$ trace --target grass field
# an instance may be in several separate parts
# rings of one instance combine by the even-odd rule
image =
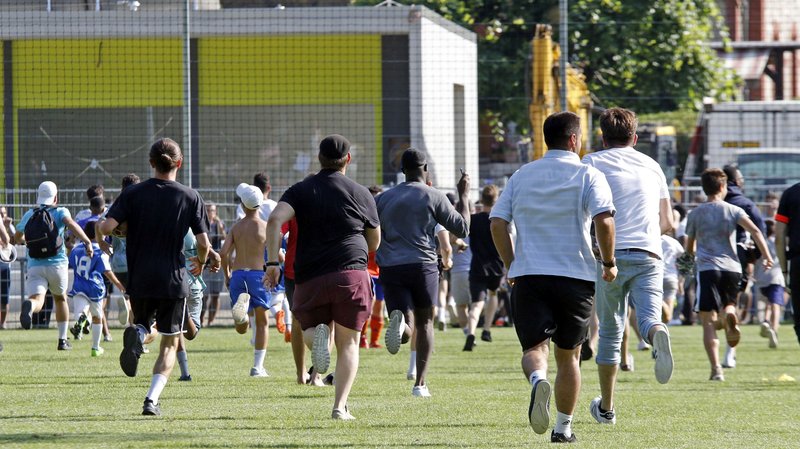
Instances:
[[[333,389],[296,385],[290,349],[273,329],[266,364],[271,378],[251,379],[248,375],[253,355],[247,339],[229,328],[206,328],[189,347],[193,382],[177,382],[178,366],[161,398],[163,417],[141,417],[141,405],[148,386],[155,353],[142,356],[139,378],[125,378],[118,365],[122,330],[113,330],[115,341],[105,344],[106,355],[91,359],[89,340],[75,342],[73,352],[56,352],[56,330],[2,331],[0,337],[6,349],[0,354],[0,447],[109,447],[162,448],[260,447],[533,447],[549,445],[549,436],[532,433],[526,417],[530,389],[519,368],[519,349],[513,329],[495,329],[493,343],[480,342],[473,353],[462,353],[463,335],[456,329],[436,333],[437,344],[428,381],[433,397],[427,400],[410,396],[412,383],[404,378],[409,357],[406,345],[396,357],[383,350],[361,350],[361,368],[348,404],[357,421],[339,422],[330,419]],[[736,369],[726,371],[726,383],[711,382],[698,327],[672,327],[676,372],[670,384],[660,385],[654,380],[649,352],[635,352],[636,372],[621,374],[618,385],[617,426],[600,426],[588,414],[589,401],[599,392],[594,362],[583,365],[584,384],[573,427],[581,447],[616,448],[795,448],[800,446],[800,384],[778,378],[785,374],[800,380],[800,351],[789,325],[781,329],[782,346],[772,351],[758,334],[758,326],[745,326]]]

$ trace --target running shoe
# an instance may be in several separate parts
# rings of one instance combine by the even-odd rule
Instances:
[[[573,432],[569,437],[561,433],[556,433],[554,429],[551,433],[551,443],[573,443],[577,442],[577,438]]]
[[[491,332],[486,330],[483,330],[481,334],[481,340],[487,342],[492,342],[492,339]]]
[[[94,357],[98,357],[104,354],[104,349],[101,347],[97,347],[99,348],[92,348],[91,351],[91,356]]]
[[[735,313],[728,313],[725,320],[725,328],[726,338],[728,345],[732,347],[736,347],[740,340],[741,336],[741,332],[738,324],[738,319]]]
[[[405,326],[405,319],[403,313],[399,310],[395,310],[390,313],[389,325],[385,334],[385,345],[389,353],[395,354],[399,351]]]
[[[191,375],[189,374],[185,375],[181,375],[178,380],[179,381],[191,381],[193,380]]]
[[[760,326],[760,336],[764,338],[769,338],[769,331],[771,328],[768,322],[767,321],[763,321]]]
[[[60,351],[67,350],[71,350],[72,346],[68,340],[64,339],[59,339],[57,349]]]
[[[117,296],[118,315],[119,323],[124,326],[128,324],[129,316],[129,311],[127,307],[127,304],[123,296]]]
[[[138,363],[140,356],[144,352],[142,343],[140,340],[136,327],[127,327],[124,332],[123,339],[123,347],[119,358],[121,367],[124,373],[129,377],[135,377],[137,373]]]
[[[351,415],[347,406],[345,406],[344,409],[333,409],[332,413],[331,418],[335,420],[355,420],[356,418],[352,414]]]
[[[470,352],[474,350],[473,349],[475,345],[475,335],[468,335],[466,338],[465,344],[462,351],[466,351]]]
[[[412,396],[415,397],[431,397],[431,395],[427,386],[428,385],[421,385],[419,386],[414,386],[412,389]]]
[[[598,396],[591,401],[590,406],[590,414],[598,423],[603,424],[616,424],[616,419],[614,410],[603,411],[600,406],[601,404],[601,398],[602,397]]]
[[[550,383],[545,379],[538,379],[533,386],[531,392],[531,396],[528,413],[530,426],[537,434],[541,434],[545,433],[549,426],[549,411],[551,388]]]
[[[330,330],[327,324],[320,324],[316,326],[314,333],[312,351],[312,363],[318,373],[323,374],[328,370],[330,362],[329,342],[330,336]]]
[[[265,368],[261,367],[261,368],[252,367],[250,370],[250,377],[262,378],[269,377],[270,377],[268,373]]]
[[[20,324],[23,329],[31,329],[32,321],[32,302],[27,299],[22,301],[21,307]]]
[[[653,351],[655,358],[655,375],[658,382],[665,385],[671,378],[674,366],[671,351],[671,345],[669,335],[665,329],[661,328],[654,333],[653,338]]]
[[[725,381],[723,371],[721,366],[717,365],[717,366],[713,367],[711,371],[711,374],[709,380],[714,381]]]
[[[282,310],[278,310],[276,313],[275,317],[276,323],[276,327],[277,331],[281,334],[284,334],[286,331],[285,312]]]
[[[768,346],[773,349],[777,348],[778,344],[778,341],[777,332],[771,328],[769,330],[769,342]]]
[[[148,398],[146,398],[144,402],[143,408],[142,415],[149,416],[161,416],[160,404],[157,404]]]
[[[736,368],[736,352],[735,348],[728,347],[727,349],[721,365],[722,368]]]
[[[646,351],[652,348],[651,347],[647,342],[646,343],[643,339],[639,341],[637,348],[640,351]]]
[[[243,293],[238,296],[236,303],[232,307],[232,314],[235,325],[239,325],[248,322],[248,314],[250,298],[250,295],[246,293]]]

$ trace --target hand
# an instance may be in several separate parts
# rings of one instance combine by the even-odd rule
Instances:
[[[442,260],[442,264],[443,268],[444,271],[448,271],[452,268],[453,264],[452,258],[447,258]]]
[[[189,258],[190,263],[189,270],[190,273],[195,276],[201,276],[203,268],[203,263],[200,262],[198,256],[194,256]]]
[[[457,187],[458,192],[459,196],[462,196],[469,192],[470,186],[470,179],[468,174],[464,173],[458,182]]]
[[[86,255],[87,257],[92,258],[94,254],[94,250],[90,240],[89,244],[85,243],[85,248]]]
[[[764,266],[767,270],[773,267],[774,263],[773,259],[769,256],[764,258],[763,263]]]
[[[10,216],[6,216],[3,218],[3,222],[7,229],[12,223],[12,219]]]
[[[99,240],[101,241],[97,242],[101,250],[102,251],[109,256],[113,256],[113,251],[112,247],[109,243],[104,240]]]
[[[211,250],[213,251],[209,251],[208,258],[210,262],[209,269],[210,272],[215,273],[219,271],[221,267],[221,257],[218,252]]]
[[[510,286],[508,287],[513,287],[515,283],[515,278],[508,277],[507,280],[507,284]]]
[[[274,288],[279,284],[281,272],[279,266],[272,265],[267,267],[266,271],[263,278],[263,283],[266,289],[270,290]]]
[[[603,266],[602,269],[603,267],[602,279],[607,282],[613,282],[617,276],[618,270],[616,266],[612,267],[607,267]]]

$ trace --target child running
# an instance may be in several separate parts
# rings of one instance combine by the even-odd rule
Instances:
[[[241,198],[245,216],[232,227],[221,250],[223,274],[230,293],[232,312],[236,330],[240,334],[246,334],[248,327],[248,311],[254,310],[256,335],[254,348],[254,364],[250,371],[251,377],[268,377],[269,375],[263,366],[268,342],[268,311],[270,307],[270,296],[263,284],[264,264],[264,253],[266,246],[266,223],[259,215],[259,209],[263,201],[263,193],[256,187],[241,183],[236,190],[237,195]],[[237,255],[231,261],[234,250]]]

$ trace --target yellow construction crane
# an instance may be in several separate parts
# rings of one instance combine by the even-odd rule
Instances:
[[[529,156],[532,161],[541,158],[546,151],[542,131],[544,120],[552,113],[560,111],[560,87],[559,68],[560,47],[552,41],[552,26],[544,24],[537,24],[532,42],[531,93],[532,98],[529,107],[529,111],[533,140]],[[581,119],[582,133],[582,156],[589,151],[592,101],[586,84],[584,75],[571,67],[567,67],[567,110],[576,113]]]

